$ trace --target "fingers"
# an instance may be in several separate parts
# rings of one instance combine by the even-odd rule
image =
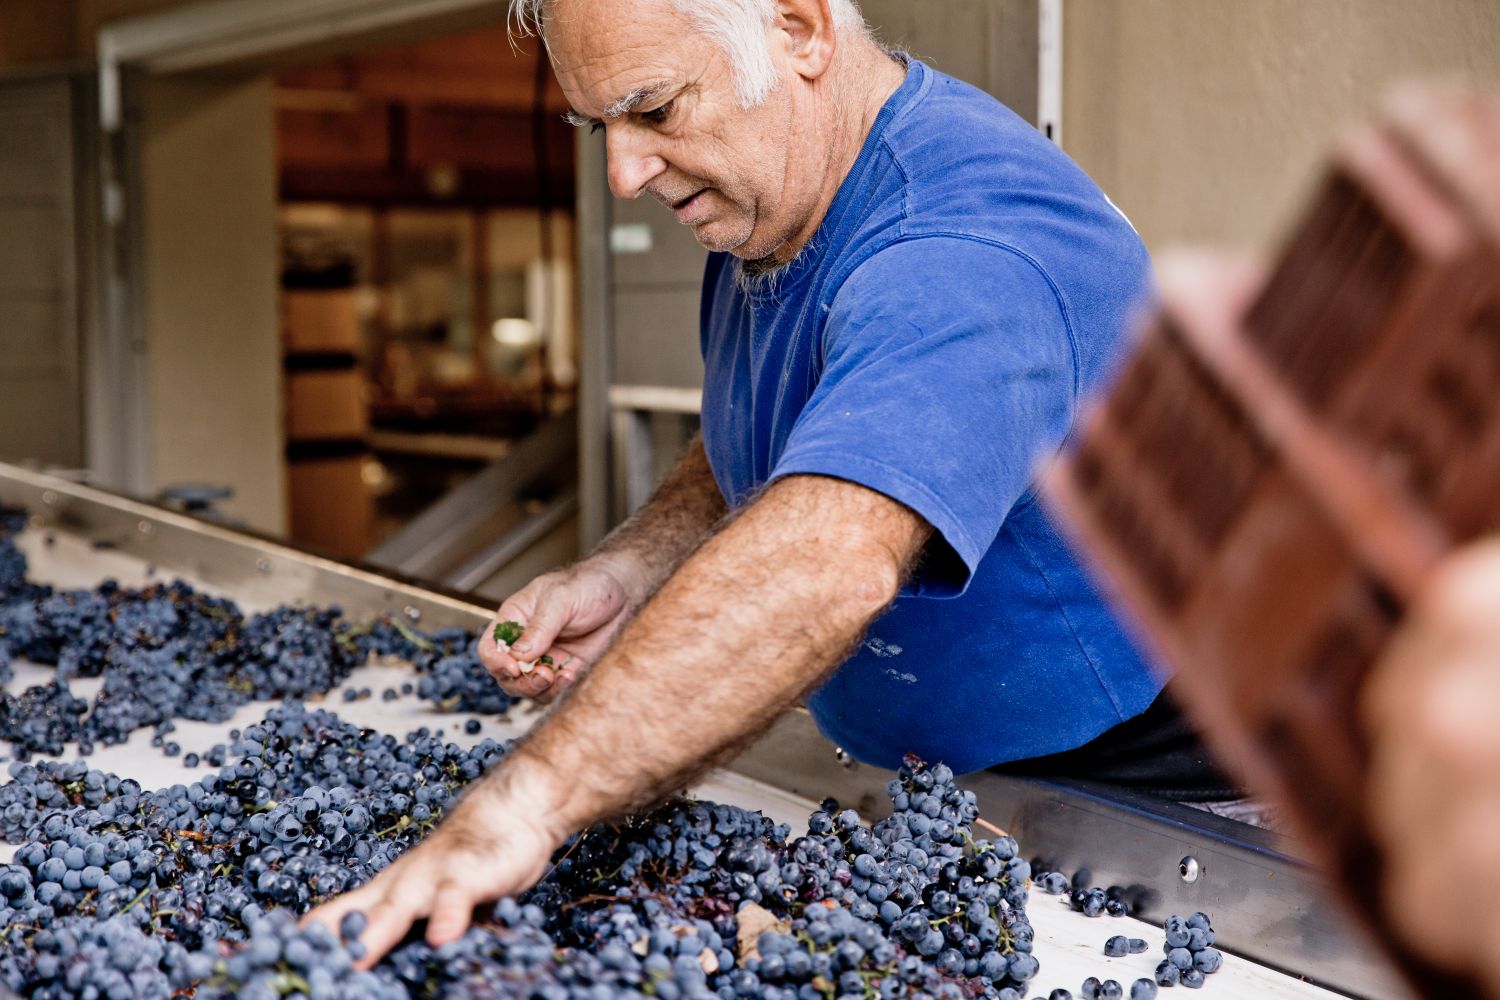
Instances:
[[[508,803],[467,795],[428,839],[413,849],[363,887],[327,903],[308,914],[304,921],[321,923],[337,934],[341,919],[354,909],[366,914],[367,924],[359,939],[366,951],[356,962],[358,969],[370,969],[407,935],[416,922],[427,919],[426,938],[435,947],[460,938],[469,927],[475,905],[526,890],[537,881],[564,835],[538,822],[547,812],[533,791],[519,803]]]
[[[1500,542],[1474,545],[1445,562],[1374,670],[1362,705],[1367,726],[1375,732],[1410,724],[1413,704],[1422,697],[1435,675],[1451,673],[1462,663],[1473,661],[1481,671],[1500,658],[1500,560]]]
[[[538,662],[530,673],[519,673],[512,677],[498,678],[500,685],[505,692],[513,697],[526,698],[535,698],[547,690],[552,684],[555,678],[554,669]]]
[[[478,901],[473,893],[463,885],[452,881],[447,881],[438,886],[428,923],[426,939],[431,946],[438,947],[456,940],[461,937],[470,925],[474,907]]]
[[[368,886],[337,897],[308,912],[301,921],[304,926],[311,923],[321,924],[338,936],[341,921],[349,912],[364,911],[368,903]]]
[[[1453,968],[1472,967],[1493,934],[1500,936],[1500,912],[1491,901],[1500,896],[1500,852],[1495,851],[1493,832],[1500,823],[1500,728],[1493,724],[1493,708],[1500,700],[1500,547],[1493,543],[1473,547],[1446,562],[1374,670],[1361,707],[1372,751],[1367,806],[1376,838],[1399,863],[1391,865],[1383,890],[1385,912],[1404,937],[1434,961]]]
[[[356,961],[356,967],[367,970],[372,967],[406,936],[416,922],[431,913],[432,897],[427,887],[412,885],[409,879],[397,881],[374,906],[367,910],[368,923],[360,939],[366,950],[364,957]]]
[[[427,914],[429,908],[419,888],[403,877],[403,866],[398,863],[381,876],[359,889],[339,897],[309,912],[303,919],[303,923],[321,923],[338,936],[341,919],[352,910],[366,913],[367,924],[359,939],[365,950],[363,957],[356,961],[357,968],[368,969],[403,939],[416,921]]]
[[[521,636],[512,646],[510,652],[513,658],[523,661],[533,661],[546,654],[556,640],[559,634],[574,616],[576,607],[574,588],[566,585],[551,585],[540,595],[530,619],[524,623],[525,628]]]
[[[357,910],[366,913],[367,924],[359,939],[365,950],[355,964],[359,969],[369,969],[406,937],[415,923],[424,918],[428,918],[427,939],[434,947],[461,937],[471,922],[473,908],[479,900],[479,890],[467,887],[451,877],[443,878],[434,886],[432,865],[398,863],[366,886],[337,898],[310,912],[302,921],[321,923],[338,935],[340,920],[349,912]]]
[[[555,679],[549,688],[537,695],[536,700],[549,704],[557,698],[574,684],[578,677],[587,666],[583,660],[575,657],[569,657],[558,671]]]
[[[535,615],[537,606],[551,586],[549,578],[545,576],[538,578],[501,604],[479,638],[478,653],[481,661],[492,676],[503,682],[507,679],[522,676],[519,659],[510,647],[502,648],[497,642],[494,635],[494,626],[505,621],[516,621],[527,629]]]
[[[560,664],[550,666],[538,663],[531,673],[521,675],[517,678],[502,680],[499,684],[505,692],[513,697],[531,699],[543,704],[550,704],[564,693],[588,667],[588,663],[580,657],[554,650],[553,657],[561,657]]]
[[[501,605],[480,640],[478,651],[481,661],[495,678],[503,682],[527,676],[530,672],[522,663],[532,663],[547,653],[560,634],[575,618],[578,604],[574,577],[560,578],[554,573],[537,579]],[[510,647],[503,647],[494,639],[494,625],[505,621],[516,621],[524,627],[521,635]]]
[[[1492,224],[1500,220],[1500,198],[1496,197],[1490,167],[1500,153],[1500,100],[1452,81],[1430,82],[1408,84],[1396,90],[1385,103],[1385,119],[1427,165]]]

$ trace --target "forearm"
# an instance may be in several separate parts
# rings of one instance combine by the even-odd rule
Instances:
[[[514,753],[497,775],[491,792],[503,800],[512,784],[526,788],[531,802],[542,788],[561,829],[573,829],[662,796],[735,752],[843,661],[875,616],[895,597],[906,571],[931,529],[907,508],[854,484],[816,477],[797,477],[781,482],[694,553],[645,606],[598,665]]]
[[[685,452],[645,505],[612,532],[588,558],[593,561],[617,567],[634,582],[635,600],[642,600],[677,568],[727,512],[727,507],[710,468],[700,434],[695,436]]]
[[[428,917],[427,941],[435,947],[457,940],[469,925],[477,902],[523,891],[541,877],[549,857],[569,833],[676,789],[697,773],[732,754],[836,666],[892,597],[931,529],[912,510],[858,485],[811,475],[782,480],[685,560],[581,683],[492,774],[472,787],[429,840],[418,846],[365,886],[319,908],[311,917],[333,930],[348,912],[368,912],[366,968],[404,936],[415,920]]]

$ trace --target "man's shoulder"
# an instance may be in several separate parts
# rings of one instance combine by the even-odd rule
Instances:
[[[929,84],[882,136],[883,149],[899,177],[902,235],[947,234],[976,237],[1034,251],[1042,258],[1082,236],[1094,251],[1112,244],[1132,251],[1139,241],[1129,223],[1091,178],[1060,148],[996,98],[967,83],[928,68]]]

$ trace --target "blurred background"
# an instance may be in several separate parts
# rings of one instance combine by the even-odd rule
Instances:
[[[612,202],[605,187],[602,141],[562,122],[566,104],[532,39],[509,39],[500,0],[0,0],[0,459],[36,465],[231,521],[279,538],[496,597],[588,548],[641,501],[696,427],[701,382],[696,323],[703,250],[656,204]],[[1313,182],[1330,134],[1366,113],[1394,79],[1451,73],[1500,83],[1500,4],[1492,0],[1263,0],[1250,3],[1143,0],[864,0],[865,15],[887,41],[993,93],[1064,146],[1130,217],[1154,252],[1181,242],[1269,246]]]

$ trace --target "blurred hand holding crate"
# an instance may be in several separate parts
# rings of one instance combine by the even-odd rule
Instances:
[[[1394,97],[1381,120],[1338,145],[1327,180],[1269,273],[1241,259],[1200,253],[1174,257],[1160,268],[1161,306],[1108,396],[1088,415],[1072,448],[1044,477],[1048,499],[1175,673],[1174,688],[1224,763],[1253,789],[1282,803],[1292,824],[1425,996],[1480,996],[1472,981],[1432,969],[1399,940],[1381,914],[1381,857],[1365,822],[1369,749],[1358,718],[1362,685],[1378,655],[1444,554],[1500,524],[1500,100],[1453,86],[1411,88]]]

